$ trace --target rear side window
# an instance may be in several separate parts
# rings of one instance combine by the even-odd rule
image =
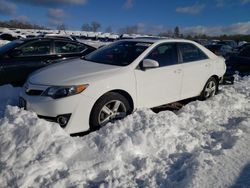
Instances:
[[[60,41],[55,41],[55,53],[59,54],[70,53],[79,53],[85,50],[86,48],[86,46],[80,44],[68,42]]]
[[[177,48],[175,43],[164,43],[166,44],[162,44],[153,49],[150,54],[145,58],[150,59],[157,61],[158,62],[160,67],[177,64],[178,63]]]
[[[19,56],[28,56],[45,55],[50,54],[50,41],[36,41],[34,42],[30,42],[26,44],[25,44],[18,48],[22,51],[21,52]]]
[[[192,44],[188,43],[179,43],[178,46],[179,44],[180,53],[181,51],[183,63],[197,61],[201,60],[208,59],[207,55],[199,49],[199,48]]]

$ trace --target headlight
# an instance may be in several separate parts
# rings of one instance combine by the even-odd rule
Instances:
[[[70,86],[54,86],[50,87],[47,89],[45,91],[42,95],[43,96],[48,96],[53,98],[54,99],[62,98],[65,97],[75,95],[80,93],[85,90],[88,86],[87,83],[86,85]]]

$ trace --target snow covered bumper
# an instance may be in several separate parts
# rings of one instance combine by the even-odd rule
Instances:
[[[29,88],[23,88],[19,99],[19,106],[23,107],[29,111],[35,112],[38,116],[47,120],[59,123],[69,134],[77,133],[89,130],[89,121],[90,113],[95,101],[89,97],[84,95],[84,92],[79,94],[67,97],[56,99],[49,97],[40,95],[50,86],[33,85],[29,84]]]

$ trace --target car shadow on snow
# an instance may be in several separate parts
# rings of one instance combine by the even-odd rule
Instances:
[[[235,181],[234,185],[229,188],[249,188],[250,186],[250,163],[247,163],[249,164],[245,165],[236,181]]]

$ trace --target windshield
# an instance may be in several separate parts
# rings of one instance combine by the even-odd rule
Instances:
[[[18,46],[24,42],[20,40],[16,40],[11,42],[10,42],[0,47],[0,55],[2,55],[9,51],[9,50],[14,48]]]
[[[116,42],[112,44],[97,50],[92,53],[88,55],[84,58],[85,60],[92,61],[98,63],[114,65],[121,66],[125,66],[130,64],[149,47],[152,43],[145,42],[127,41],[119,41],[121,42]]]

